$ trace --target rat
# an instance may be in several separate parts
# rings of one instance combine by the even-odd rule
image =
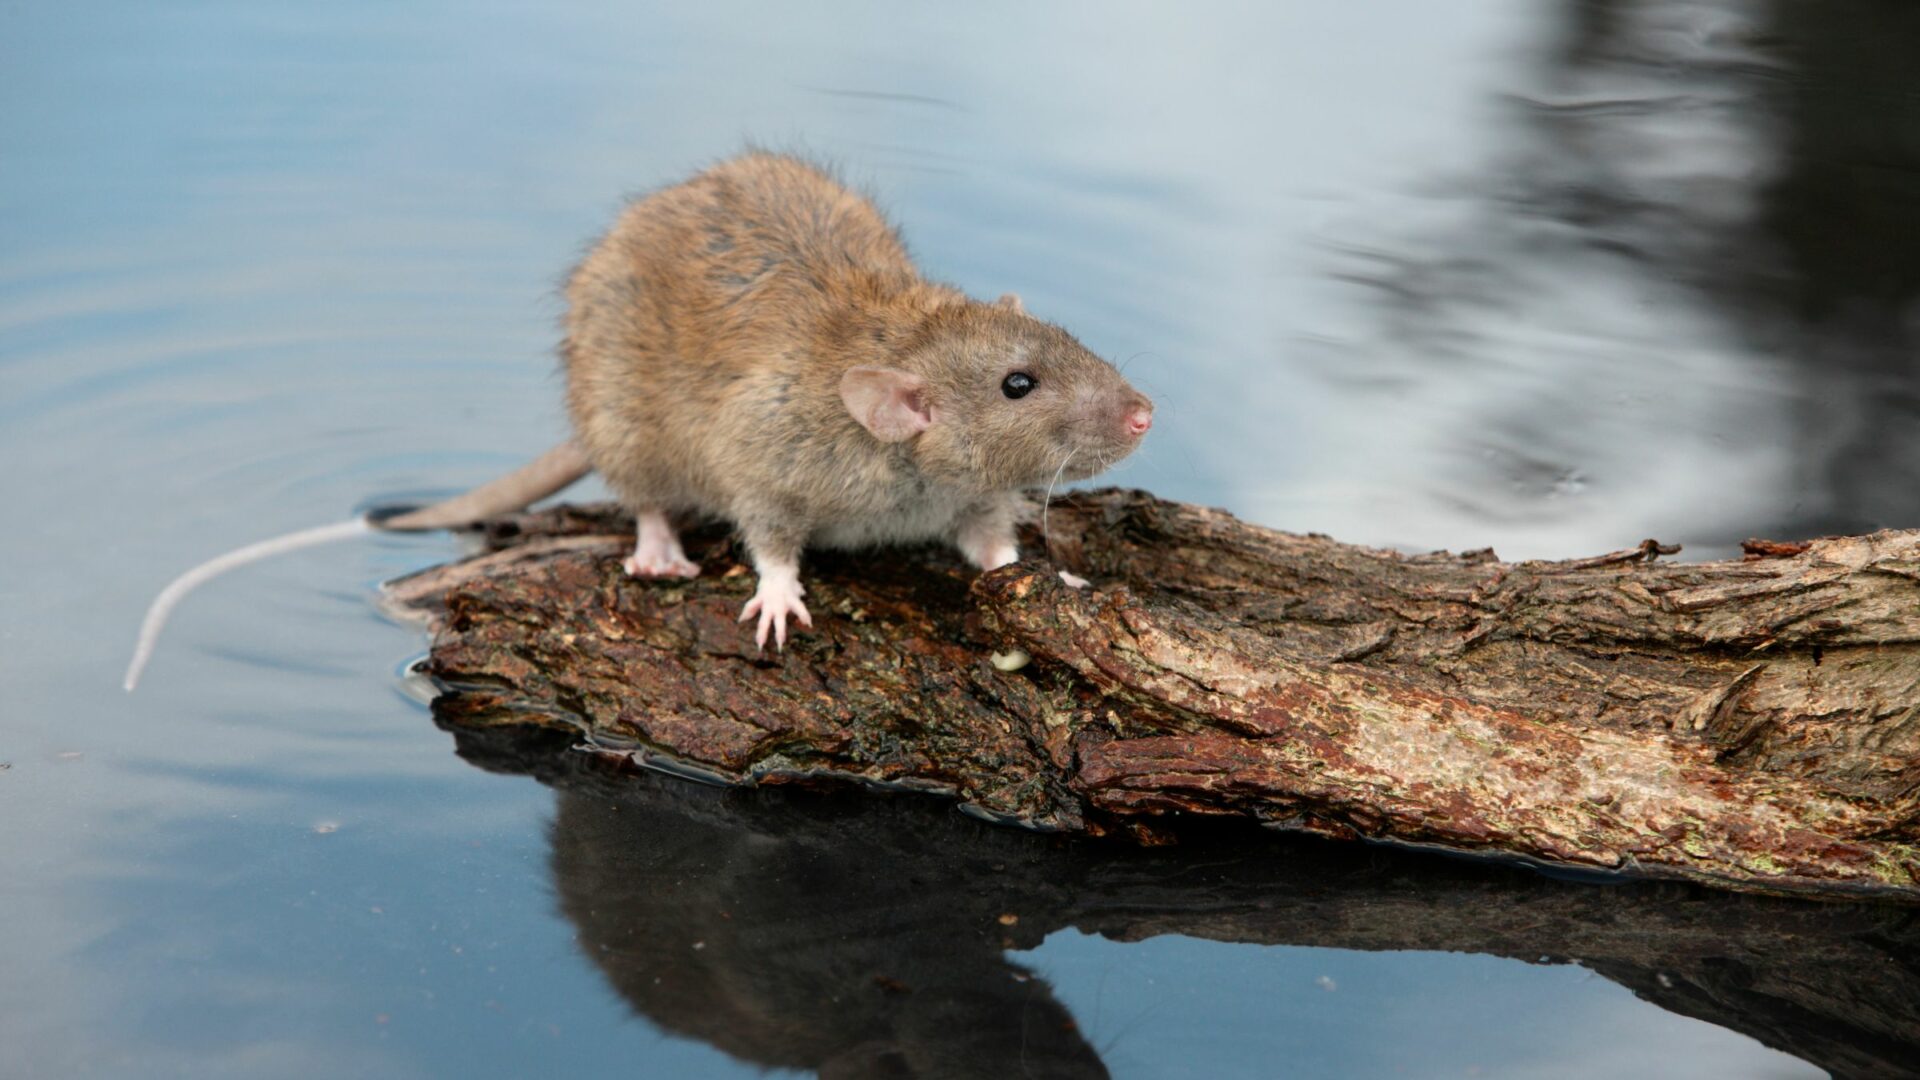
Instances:
[[[399,516],[361,519],[279,537],[216,558],[170,583],[148,612],[125,684],[131,690],[171,609],[196,585],[228,569],[278,553],[375,530],[408,531],[455,527],[522,508],[596,470],[636,519],[635,545],[622,568],[639,578],[692,578],[700,572],[680,545],[676,524],[715,518],[732,524],[758,577],[740,621],[755,620],[754,642],[784,648],[790,620],[811,628],[798,568],[803,551],[939,540],[984,571],[1018,561],[1014,518],[1023,490],[1091,477],[1132,452],[1152,425],[1153,403],[1065,330],[1029,315],[1016,295],[983,302],[920,276],[896,230],[872,203],[813,162],[756,149],[630,203],[569,277],[561,354],[573,436],[525,467],[454,499]]]

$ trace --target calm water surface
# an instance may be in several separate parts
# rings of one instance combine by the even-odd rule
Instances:
[[[143,605],[171,574],[229,545],[340,518],[374,499],[449,493],[518,463],[564,432],[552,355],[558,279],[628,194],[674,180],[751,139],[826,156],[881,195],[929,273],[986,296],[1010,290],[1117,362],[1162,406],[1153,438],[1113,479],[1280,527],[1417,549],[1495,545],[1504,556],[1582,556],[1655,537],[1717,555],[1747,536],[1920,524],[1920,188],[1915,14],[1891,4],[1316,1],[1174,13],[1145,5],[705,5],[37,4],[0,9],[0,846],[0,1073],[10,1076],[539,1076],[980,1075],[1798,1077],[1824,1070],[1739,1032],[1664,1009],[1578,963],[1532,964],[1437,935],[1418,947],[1189,921],[1122,931],[1081,909],[959,961],[904,927],[954,918],[889,873],[849,891],[818,807],[730,816],[669,789],[622,828],[601,820],[625,795],[578,796],[461,761],[397,674],[425,641],[375,613],[371,585],[455,554],[450,539],[388,537],[304,553],[224,578],[184,608],[138,696],[116,685]],[[833,1033],[846,986],[872,987],[864,964],[1019,983],[1027,1006],[944,1013],[924,988],[879,1027]],[[675,913],[744,885],[797,911],[839,910],[882,895],[871,922],[701,930]],[[936,816],[986,862],[1039,859],[1016,898],[1054,881],[1030,843]],[[687,847],[700,828],[817,856],[774,874],[763,851],[722,863]]]

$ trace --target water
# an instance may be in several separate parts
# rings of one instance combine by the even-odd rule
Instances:
[[[668,861],[669,877],[581,877],[579,837],[601,837],[614,870],[697,827],[674,810],[653,830],[599,831],[541,783],[468,766],[402,688],[399,671],[423,640],[373,612],[371,584],[455,553],[447,539],[384,537],[246,569],[191,599],[136,697],[116,685],[143,604],[170,575],[227,546],[343,517],[374,498],[451,492],[521,462],[564,431],[552,358],[557,280],[627,194],[676,179],[752,139],[827,156],[880,194],[929,273],[986,296],[1010,290],[1114,360],[1161,404],[1149,445],[1111,479],[1285,527],[1410,548],[1496,546],[1505,557],[1586,555],[1654,537],[1716,555],[1742,539],[1920,522],[1920,305],[1920,93],[1911,64],[1920,18],[1889,4],[1318,1],[1173,15],[1153,5],[745,6],[102,4],[12,6],[0,14],[0,701],[0,1072],[23,1076],[763,1075],[763,1068],[889,1076],[911,1057],[870,1032],[824,1048],[777,1032],[830,1027],[809,994],[743,989],[769,970],[826,994],[867,951],[904,971],[946,972],[950,940],[865,943],[860,926],[788,950],[773,914],[720,956],[675,938],[651,943],[735,1007],[702,1028],[605,959],[579,896],[659,902],[730,886],[727,868]],[[1216,924],[1192,912],[1124,932],[1063,900],[1043,930],[970,959],[993,978],[1033,975],[1035,1015],[1078,1025],[1053,1066],[1130,1076],[1807,1076],[1823,1071],[1744,1032],[1689,1018],[1658,982],[1530,957],[1443,929],[1378,940]],[[791,908],[835,909],[876,894],[911,912],[914,894],[783,873],[745,879]],[[774,851],[836,851],[778,806],[714,833],[766,830]],[[1002,831],[938,815],[912,826],[1004,859]],[[1658,917],[1639,892],[1551,895]],[[1432,904],[1463,912],[1487,904],[1472,876]],[[905,1045],[939,1048],[942,1015],[928,1006]],[[1026,893],[1048,890],[1058,852],[1040,855]],[[934,907],[928,927],[969,916]]]

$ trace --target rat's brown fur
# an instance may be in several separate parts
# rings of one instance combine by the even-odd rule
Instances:
[[[1150,403],[1065,331],[1026,315],[1011,298],[990,305],[920,277],[895,231],[871,203],[816,167],[791,157],[754,151],[632,203],[569,280],[564,355],[575,440],[612,488],[636,511],[723,518],[736,524],[765,578],[768,560],[792,564],[806,545],[850,546],[947,537],[969,550],[967,535],[1010,538],[1013,493],[1020,488],[1091,475],[1133,449],[1139,434],[1120,431],[1127,415],[1150,416]],[[920,379],[929,426],[905,441],[885,442],[851,413],[841,381],[854,368],[891,369]],[[1038,388],[1017,401],[1002,394],[1002,378],[1016,370],[1033,374]]]

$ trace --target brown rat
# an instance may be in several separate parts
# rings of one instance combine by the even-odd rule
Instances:
[[[1026,315],[1012,297],[989,305],[920,278],[896,233],[871,203],[806,161],[752,152],[633,203],[569,280],[564,358],[576,443],[640,521],[629,572],[646,577],[695,574],[668,522],[676,516],[719,517],[736,525],[761,581],[742,618],[760,617],[755,640],[784,642],[788,615],[810,625],[797,575],[801,550],[947,538],[985,570],[1014,561],[1013,501],[1021,488],[1093,475],[1131,451],[1151,424],[1152,403],[1064,330]]]
[[[735,525],[760,578],[741,620],[757,617],[756,641],[784,644],[789,616],[811,626],[798,577],[799,556],[806,547],[855,548],[894,542],[948,540],[983,570],[1015,562],[1014,510],[1020,489],[1089,477],[1131,452],[1151,424],[1152,403],[1064,330],[1027,315],[1013,296],[987,304],[919,276],[896,233],[872,203],[809,162],[752,151],[632,203],[571,275],[562,351],[574,437],[519,471],[453,500],[375,523],[353,522],[297,533],[220,557],[176,580],[151,607],[125,684],[130,690],[171,607],[198,583],[246,561],[370,529],[417,530],[449,527],[522,507],[597,469],[637,518],[636,550],[623,564],[635,576],[695,576],[671,522],[714,517]]]

